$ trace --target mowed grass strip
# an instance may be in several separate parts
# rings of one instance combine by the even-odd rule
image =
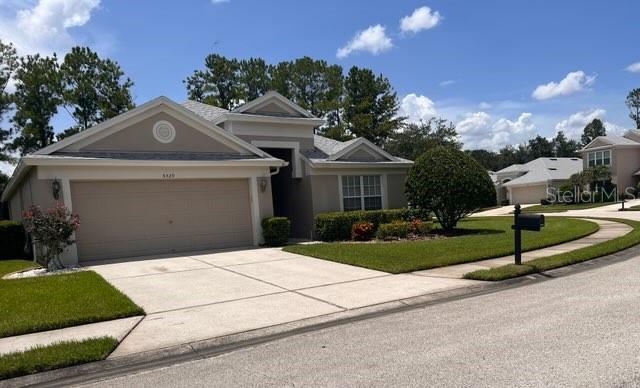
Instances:
[[[622,236],[595,245],[564,253],[532,260],[520,265],[513,264],[484,270],[480,270],[468,273],[463,276],[467,279],[491,281],[499,281],[553,269],[590,260],[620,251],[636,245],[640,243],[640,222],[620,219],[606,219],[608,220],[627,224],[633,227],[632,231]]]
[[[118,343],[116,339],[109,337],[99,337],[80,341],[69,341],[56,343],[51,345],[32,348],[25,351],[5,354],[0,356],[0,379],[7,379],[54,369],[66,367],[105,359],[115,348]]]
[[[82,271],[77,273],[43,276],[20,279],[0,280],[0,337],[4,337],[36,332],[144,314],[143,310],[122,293],[116,289],[95,272],[89,271]],[[0,261],[1,268],[7,268],[6,261]]]
[[[513,254],[514,248],[512,225],[513,217],[480,217],[463,219],[458,226],[462,235],[441,239],[414,241],[356,243],[342,242],[286,246],[284,250],[290,252],[391,273],[402,273],[470,262]],[[581,238],[598,230],[598,225],[593,222],[577,219],[557,217],[547,217],[545,227],[539,232],[523,232],[523,251],[529,251]]]

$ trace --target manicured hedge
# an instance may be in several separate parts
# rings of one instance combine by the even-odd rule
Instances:
[[[24,258],[25,232],[21,223],[12,221],[0,221],[0,260],[17,259]]]
[[[381,223],[388,223],[397,220],[411,220],[412,218],[429,219],[429,213],[422,210],[412,209],[387,209],[385,210],[355,211],[341,212],[333,212],[319,213],[315,218],[315,237],[322,241],[348,240],[351,238],[352,226],[355,222],[369,222],[373,224],[373,229],[376,230]]]
[[[273,246],[280,246],[286,244],[289,238],[291,231],[291,225],[289,220],[285,217],[270,217],[262,220],[263,235],[266,245]]]

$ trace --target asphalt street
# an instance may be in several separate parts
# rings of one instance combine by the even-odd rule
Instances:
[[[640,256],[623,262],[559,278],[493,293],[343,325],[295,336],[213,357],[94,382],[92,386],[127,387],[151,387],[314,386],[422,386],[509,387],[640,386]]]

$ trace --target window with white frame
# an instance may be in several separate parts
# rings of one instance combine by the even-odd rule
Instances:
[[[610,166],[611,162],[611,150],[604,150],[602,151],[596,151],[588,153],[588,165],[589,167],[602,165],[606,166]]]
[[[382,198],[381,175],[358,176],[352,175],[350,176],[342,176],[342,198],[344,211],[359,210],[373,210],[382,208]]]

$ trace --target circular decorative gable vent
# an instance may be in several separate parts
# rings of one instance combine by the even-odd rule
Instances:
[[[175,138],[176,132],[174,127],[169,121],[162,120],[155,123],[153,127],[153,132],[154,138],[158,141],[162,143],[171,143]]]

